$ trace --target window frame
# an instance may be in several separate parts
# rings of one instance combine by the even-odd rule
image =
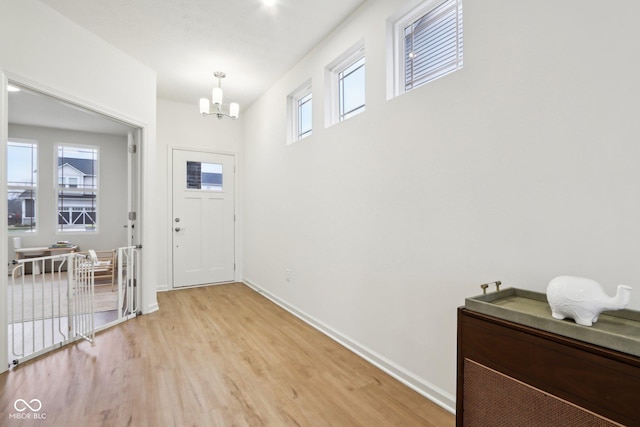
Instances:
[[[287,144],[291,144],[312,135],[313,131],[313,101],[312,82],[310,78],[302,85],[287,97],[287,104],[289,128]],[[311,109],[311,128],[307,131],[301,133],[301,122],[300,124],[301,116],[301,106],[300,101],[301,101],[308,97],[310,98],[304,102],[305,106],[308,102]]]
[[[463,4],[462,0],[452,0],[457,11],[457,32],[459,36],[456,45],[458,52],[456,64],[453,69],[415,83],[412,88],[406,89],[405,84],[405,72],[406,68],[405,57],[405,29],[417,22],[449,0],[425,0],[407,10],[405,9],[387,20],[387,37],[389,45],[387,52],[387,100],[391,99],[459,70],[463,68]]]
[[[13,191],[33,191],[33,205],[31,209],[33,210],[32,223],[30,229],[9,231],[9,225],[7,221],[6,225],[8,234],[12,236],[25,235],[34,235],[38,233],[39,229],[39,210],[40,203],[38,203],[39,185],[40,180],[38,162],[39,164],[39,155],[40,147],[38,141],[18,138],[8,138],[7,149],[7,162],[12,161],[9,157],[8,148],[12,143],[32,146],[32,150],[35,146],[35,154],[32,152],[32,162],[35,157],[35,171],[31,173],[35,174],[34,182],[29,185],[10,184],[8,175],[7,178],[7,203],[9,194]],[[23,221],[21,212],[21,222]]]
[[[67,143],[58,143],[54,145],[54,166],[53,170],[54,176],[53,182],[54,232],[57,235],[82,234],[97,234],[99,231],[100,213],[100,197],[99,192],[101,180],[100,177],[100,147],[96,145],[86,145]],[[78,182],[77,187],[69,187],[69,177],[60,177],[59,170],[59,154],[61,148],[72,150],[93,150],[95,153],[95,163],[93,179],[93,184],[88,187]],[[60,197],[61,193],[74,194],[92,193],[94,196],[92,203],[95,213],[94,226],[85,225],[84,229],[79,228],[69,229],[65,230],[63,225],[59,223],[60,207]],[[70,206],[69,211],[71,212],[79,210],[74,206]],[[75,158],[70,156],[65,156],[69,158]]]
[[[325,108],[325,127],[329,127],[361,113],[366,110],[366,53],[364,40],[360,40],[331,63],[325,67],[325,93],[327,93]],[[365,73],[365,100],[362,105],[348,112],[343,113],[341,107],[344,100],[340,88],[340,84],[342,80],[341,75],[343,72],[359,62],[363,61],[362,66],[357,68],[364,67]]]

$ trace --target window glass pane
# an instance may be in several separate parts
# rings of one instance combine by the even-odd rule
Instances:
[[[8,189],[8,229],[9,233],[13,233],[34,232],[36,225],[36,194],[35,190],[13,189]]]
[[[187,189],[201,189],[201,163],[197,162],[187,161],[187,172],[186,176],[187,182]]]
[[[97,167],[98,153],[97,149],[80,147],[58,146],[58,181],[60,186],[67,188],[97,189],[98,185],[98,172]]]
[[[77,192],[79,191],[58,191],[58,231],[65,232],[95,232],[97,216],[96,208],[97,200],[97,193],[93,191]]]
[[[37,145],[34,143],[21,143],[9,141],[7,153],[7,180],[9,186],[28,186],[32,187],[36,185],[37,181]]]
[[[340,117],[341,121],[364,109],[365,103],[365,69],[364,58],[363,57],[339,74]]]
[[[223,181],[222,164],[202,163],[202,190],[208,190],[221,191],[223,186]]]
[[[57,185],[56,195],[58,202],[58,207],[56,216],[57,232],[97,232],[98,167],[98,149],[91,147],[65,146],[60,145],[57,149]]]
[[[212,191],[223,191],[223,165],[214,163],[206,163],[187,161],[187,179],[187,189],[194,189]]]
[[[309,93],[298,101],[298,136],[301,137],[305,136],[311,133],[312,129],[312,95],[313,94]]]
[[[36,232],[36,198],[37,176],[37,143],[9,141],[7,145],[7,194],[8,214],[7,221],[9,233]]]

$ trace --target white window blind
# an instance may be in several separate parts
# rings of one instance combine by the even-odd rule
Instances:
[[[463,67],[462,0],[446,0],[423,16],[404,28],[405,92],[418,86]]]

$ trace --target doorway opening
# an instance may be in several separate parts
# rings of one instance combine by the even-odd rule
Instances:
[[[56,270],[63,260],[34,261],[39,259],[55,257],[59,252],[86,253],[91,250],[101,255],[95,285],[100,292],[99,305],[92,321],[97,331],[134,316],[138,311],[140,289],[137,279],[126,274],[137,274],[138,267],[134,260],[138,259],[139,229],[137,222],[140,200],[141,143],[142,129],[59,97],[48,94],[16,81],[9,81],[7,145],[5,149],[7,161],[6,187],[7,219],[6,227],[9,280],[5,295],[20,293],[25,298],[30,293],[15,286],[11,276],[17,260],[21,260],[21,276],[43,289],[32,292],[31,303],[44,298],[45,282],[56,273],[66,274],[66,268]],[[4,329],[16,329],[17,317],[8,315]],[[55,315],[42,313],[42,324],[53,323]],[[2,307],[11,313],[19,313],[19,307]],[[28,321],[36,325],[35,313]],[[39,301],[47,305],[51,301]]]

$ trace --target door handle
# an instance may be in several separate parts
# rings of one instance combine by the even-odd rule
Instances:
[[[179,227],[175,227],[175,231],[178,232],[182,229]]]

